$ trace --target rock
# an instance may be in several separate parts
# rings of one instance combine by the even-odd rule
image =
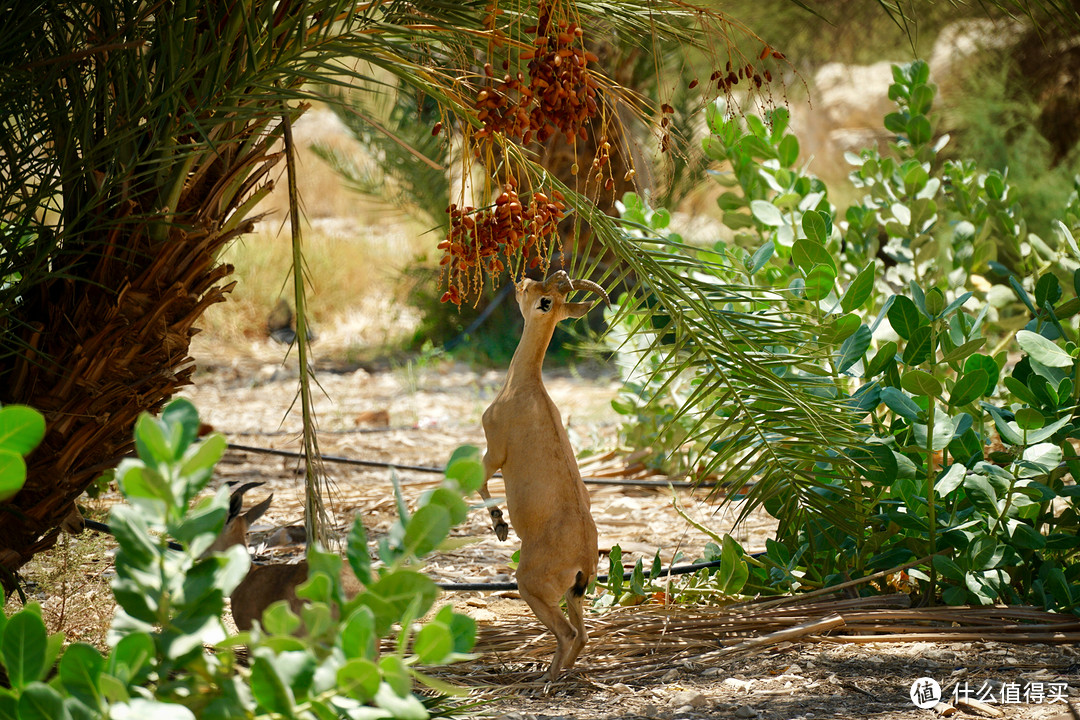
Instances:
[[[662,675],[661,682],[668,683],[673,682],[677,680],[679,676],[678,670],[673,669]]]
[[[734,689],[748,692],[753,683],[753,680],[742,680],[734,677],[730,677],[723,680],[723,685],[730,687]]]
[[[492,623],[496,622],[498,618],[496,614],[490,610],[483,608],[479,608],[475,609],[467,610],[467,614],[479,623]]]
[[[633,694],[634,690],[624,683],[617,683],[611,686],[612,690],[620,694]]]
[[[710,667],[712,668],[707,668],[700,674],[704,677],[715,677],[723,672],[723,668],[714,667]]]
[[[654,718],[658,717],[658,707],[654,704],[650,703],[643,706],[640,711],[642,715],[648,718]]]
[[[735,716],[741,718],[755,718],[759,715],[758,711],[747,705],[744,705],[735,710]]]
[[[702,693],[692,690],[682,690],[673,694],[670,699],[671,704],[677,707],[688,707],[691,709],[703,707],[708,704],[708,700]]]

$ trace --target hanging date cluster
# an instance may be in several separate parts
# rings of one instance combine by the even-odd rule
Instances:
[[[578,137],[585,138],[585,126],[598,112],[597,93],[598,83],[588,70],[588,62],[597,62],[597,57],[583,47],[584,30],[565,18],[553,18],[550,6],[544,4],[540,9],[537,25],[525,28],[525,32],[533,37],[532,48],[519,53],[519,61],[528,61],[527,73],[509,71],[509,62],[503,64],[504,74],[499,79],[490,63],[484,65],[484,74],[487,80],[478,92],[474,104],[483,127],[476,136],[479,140],[497,134],[529,144],[534,138],[543,142],[559,131],[571,142]]]
[[[526,146],[534,140],[544,142],[560,132],[570,142],[586,137],[586,125],[598,114],[597,81],[589,72],[589,64],[598,58],[584,49],[584,31],[572,21],[558,15],[560,4],[544,2],[539,7],[536,26],[522,28],[528,46],[517,55],[519,71],[511,68],[509,61],[503,61],[501,77],[490,62],[483,67],[484,80],[473,101],[482,127],[473,137],[480,142],[494,140],[496,135]],[[516,262],[518,268],[545,265],[567,207],[564,196],[555,189],[546,193],[534,188],[525,203],[518,193],[516,181],[509,180],[491,206],[486,207],[452,204],[447,210],[450,217],[450,230],[439,248],[445,252],[441,262],[448,274],[448,289],[441,299],[459,304],[463,298],[479,290],[484,274],[497,275]],[[474,146],[474,154],[480,158],[482,144]],[[488,26],[494,28],[494,14]]]
[[[450,217],[450,228],[446,239],[438,247],[445,252],[441,262],[448,274],[448,288],[441,301],[460,304],[463,297],[480,290],[483,271],[493,276],[501,273],[517,259],[528,260],[529,268],[536,267],[549,255],[552,238],[557,237],[557,226],[565,215],[566,205],[563,195],[557,191],[551,191],[550,196],[540,191],[533,192],[527,205],[523,205],[514,181],[507,183],[491,207],[481,209],[453,204],[447,210]]]

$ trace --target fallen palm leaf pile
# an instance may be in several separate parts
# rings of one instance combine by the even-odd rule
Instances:
[[[1019,606],[911,608],[908,595],[894,595],[808,602],[798,597],[716,608],[643,606],[620,609],[587,619],[591,642],[577,664],[576,674],[589,682],[604,684],[657,678],[676,668],[706,667],[793,642],[861,643],[929,641],[933,642],[1080,643],[1080,618]],[[475,652],[481,655],[477,660],[444,668],[440,678],[465,686],[530,684],[553,653],[554,640],[536,620],[522,618],[518,623],[480,626]]]

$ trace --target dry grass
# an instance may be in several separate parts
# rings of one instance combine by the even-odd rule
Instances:
[[[439,240],[422,226],[392,207],[366,200],[349,190],[329,167],[308,148],[313,143],[321,141],[345,152],[364,153],[332,113],[320,107],[306,113],[296,125],[301,200],[305,215],[303,233],[310,316],[317,330],[349,322],[350,316],[369,314],[372,297],[399,300],[403,295],[400,282],[401,270],[419,256],[436,257],[435,246]],[[286,184],[284,176],[276,179],[276,188],[256,209],[264,218],[255,233],[231,245],[219,259],[234,266],[237,284],[228,301],[209,308],[200,325],[213,337],[233,343],[247,339],[265,337],[267,317],[280,298],[286,298],[292,306],[292,252],[286,218]],[[403,330],[401,318],[391,316],[389,326]]]
[[[591,640],[576,672],[587,674],[589,681],[606,685],[660,678],[674,667],[702,667],[747,657],[790,642],[825,643],[999,642],[1003,643],[1072,644],[1080,640],[1080,623],[1073,617],[1021,606],[911,608],[907,594],[807,602],[798,596],[775,601],[716,608],[645,606],[619,609],[586,619]],[[535,685],[536,669],[549,660],[555,647],[553,639],[536,620],[526,616],[513,622],[481,626],[475,650],[481,656],[474,661],[437,669],[441,679],[463,686],[525,687]]]
[[[404,226],[365,224],[346,219],[314,221],[304,235],[304,250],[310,317],[317,328],[333,326],[363,308],[365,299],[384,296],[399,297],[400,271],[411,259],[425,250],[429,239]],[[291,245],[288,235],[275,233],[264,227],[261,231],[231,245],[220,259],[235,266],[234,277],[238,282],[229,299],[210,308],[202,320],[202,327],[214,336],[228,342],[265,336],[267,317],[280,299],[285,298],[292,306]]]
[[[106,634],[112,620],[115,604],[110,584],[114,574],[113,561],[114,542],[112,538],[88,530],[77,536],[62,535],[52,551],[37,554],[34,559],[20,570],[27,602],[38,602],[41,606],[41,614],[49,633],[63,632],[67,642],[86,642],[104,651],[106,647]],[[17,596],[9,600],[12,613],[21,603]]]

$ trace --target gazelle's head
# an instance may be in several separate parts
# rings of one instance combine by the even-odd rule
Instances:
[[[521,313],[528,324],[531,320],[546,319],[553,324],[563,319],[583,317],[593,306],[595,302],[567,302],[566,299],[573,290],[584,290],[593,292],[601,296],[606,303],[611,304],[608,296],[601,286],[589,280],[572,280],[565,272],[560,270],[552,274],[542,282],[526,278],[516,285],[516,297]]]

